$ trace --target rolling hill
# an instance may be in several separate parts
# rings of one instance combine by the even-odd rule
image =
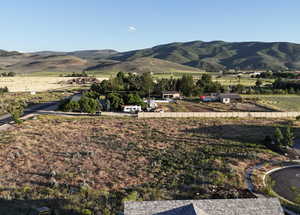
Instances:
[[[81,72],[87,68],[97,65],[102,62],[105,58],[109,57],[117,52],[113,50],[91,50],[68,52],[45,51],[28,53],[10,52],[0,50],[0,71],[12,71],[19,74],[25,74],[40,73],[38,74],[60,73]],[[110,62],[112,60],[107,60]]]
[[[98,65],[87,68],[87,71],[93,71],[103,73],[112,72],[116,73],[120,71],[122,71],[138,73],[150,72],[156,74],[160,73],[193,72],[199,72],[201,71],[197,68],[192,67],[183,65],[168,61],[159,59],[147,57],[142,57],[136,59],[122,62],[114,61],[109,62],[107,60]]]
[[[166,73],[192,71],[196,72],[204,69],[207,71],[217,71],[227,69],[254,70],[264,70],[268,69],[281,70],[300,70],[300,44],[284,42],[275,42],[271,43],[261,42],[234,42],[214,41],[210,42],[196,41],[181,43],[173,43],[156,46],[152,48],[145,49],[126,52],[118,52],[110,49],[102,50],[87,50],[68,52],[45,51],[29,53],[22,53],[14,51],[8,51],[0,50],[0,71],[12,71],[17,73],[28,74],[34,73],[45,74],[54,74],[87,71],[94,71],[98,73],[106,73],[119,71],[130,72],[143,72],[150,71],[154,73]]]
[[[210,70],[231,69],[293,69],[300,70],[300,44],[289,43],[285,42],[275,42],[271,43],[261,42],[243,42],[233,43],[221,41],[204,42],[202,41],[192,41],[194,42],[178,43],[173,43],[156,46],[152,48],[121,53],[112,56],[111,60],[126,61],[132,60],[144,57],[151,57],[170,61],[202,69]]]

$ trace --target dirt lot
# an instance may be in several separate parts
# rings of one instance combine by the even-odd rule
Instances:
[[[0,144],[0,181],[1,187],[6,189],[0,189],[0,198],[22,200],[21,208],[46,205],[64,210],[71,208],[79,212],[85,209],[93,211],[108,209],[113,212],[122,210],[122,198],[128,198],[134,200],[182,199],[252,197],[245,189],[244,180],[244,172],[247,166],[252,165],[257,162],[282,158],[264,147],[261,143],[265,135],[273,133],[275,126],[285,126],[288,122],[284,120],[244,120],[224,119],[220,120],[204,119],[193,120],[187,119],[150,119],[146,120],[127,118],[123,119],[98,117],[94,118],[67,118],[44,116],[36,120],[32,120],[17,126],[15,130],[7,133],[1,133]],[[23,200],[45,199],[65,199],[68,203],[35,202]],[[12,207],[6,202],[6,209],[13,211],[16,206],[15,201]],[[100,196],[112,199],[99,203]],[[82,186],[87,186],[94,191],[82,191]]]
[[[250,101],[240,102],[236,102],[228,104],[224,104],[219,102],[202,102],[199,100],[182,100],[175,103],[161,104],[159,108],[163,109],[166,112],[213,112],[211,111],[218,112],[232,112],[236,111],[241,112],[267,112],[271,110],[268,108],[264,108],[263,106],[255,104],[255,102]]]

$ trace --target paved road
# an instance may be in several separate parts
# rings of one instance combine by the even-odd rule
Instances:
[[[300,183],[300,167],[289,167],[291,168],[287,168],[276,171],[270,174],[271,180],[275,181],[275,185],[273,188],[274,191],[281,196],[291,201],[294,201],[297,196],[298,193],[299,195]],[[298,192],[293,191],[292,187],[297,188]]]
[[[39,104],[31,106],[30,107],[25,109],[23,116],[25,116],[29,114],[35,113],[39,111],[46,110],[50,110],[57,106],[59,102],[51,102],[47,103]],[[8,123],[13,120],[12,119],[10,115],[11,114],[5,114],[0,116],[0,126]]]

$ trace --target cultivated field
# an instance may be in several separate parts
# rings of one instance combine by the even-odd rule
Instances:
[[[195,120],[187,119],[151,119],[145,120],[129,118],[111,118],[99,117],[67,118],[44,116],[17,126],[15,130],[1,134],[0,143],[0,182],[1,186],[0,195],[4,200],[0,202],[0,208],[11,214],[25,214],[26,208],[34,206],[46,206],[63,211],[67,214],[87,214],[98,211],[114,214],[122,209],[122,201],[127,200],[191,199],[253,197],[246,189],[244,182],[244,173],[246,168],[258,162],[283,159],[269,150],[261,143],[266,135],[272,135],[276,126],[282,127],[288,124],[288,120],[273,120],[199,119]],[[295,130],[295,134],[299,137],[299,130]],[[50,199],[44,202],[40,199]]]
[[[68,77],[27,77],[23,76],[25,77],[0,77],[0,87],[8,87],[9,91],[12,92],[29,92],[33,91],[37,92],[41,92],[49,90],[66,88],[72,86],[67,84],[61,83],[74,78]],[[98,79],[101,80],[103,79]]]

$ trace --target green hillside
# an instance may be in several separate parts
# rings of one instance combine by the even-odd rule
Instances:
[[[207,70],[225,69],[291,69],[300,70],[300,45],[291,43],[283,42],[266,43],[264,42],[246,42],[232,43],[220,41],[207,42],[199,41],[192,41],[194,42],[180,43],[174,43],[157,46],[152,48],[121,53],[115,55],[110,59],[123,61],[126,60],[131,60],[143,57],[151,57],[170,61]]]

